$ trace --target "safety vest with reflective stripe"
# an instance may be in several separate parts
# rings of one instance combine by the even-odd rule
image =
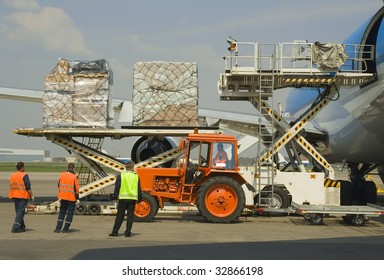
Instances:
[[[29,199],[31,195],[27,192],[25,184],[23,178],[26,174],[25,172],[18,171],[14,173],[13,173],[10,178],[10,188],[9,197],[10,199],[15,198]]]
[[[76,201],[76,194],[79,193],[79,189],[78,180],[76,175],[72,173],[67,171],[68,172],[64,172],[60,175],[58,187],[59,187],[58,199],[61,199],[69,201]]]
[[[124,172],[126,173],[121,173],[121,184],[118,199],[138,200],[138,182],[139,178],[137,174],[132,172]]]

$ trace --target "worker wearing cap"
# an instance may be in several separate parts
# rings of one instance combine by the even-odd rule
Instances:
[[[79,188],[78,179],[74,171],[75,166],[73,163],[69,163],[68,167],[66,172],[63,172],[60,176],[58,184],[59,191],[58,194],[58,198],[60,201],[60,211],[59,213],[56,227],[54,231],[55,233],[59,233],[62,228],[62,232],[68,232],[72,222],[76,204],[79,200]]]
[[[16,165],[17,171],[11,175],[10,180],[10,185],[9,198],[14,201],[16,216],[11,232],[16,233],[26,232],[26,226],[24,220],[25,210],[27,206],[29,198],[30,199],[34,200],[33,194],[31,188],[31,183],[28,175],[25,171],[24,163],[19,161]]]
[[[118,175],[116,179],[114,193],[114,198],[118,200],[117,213],[114,224],[113,229],[109,236],[116,237],[124,219],[125,213],[127,210],[127,216],[126,229],[124,233],[126,237],[130,237],[134,218],[134,212],[136,203],[140,203],[142,199],[142,193],[140,185],[140,181],[138,175],[134,170],[134,161],[128,161],[125,165],[127,171]]]

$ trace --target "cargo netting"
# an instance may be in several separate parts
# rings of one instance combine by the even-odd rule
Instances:
[[[43,98],[43,126],[47,128],[52,127],[98,127],[100,128],[113,127],[112,89],[113,79],[112,71],[107,61],[103,59],[91,61],[73,61],[61,59],[48,75],[45,76],[45,88]]]
[[[139,62],[134,64],[133,74],[134,72],[133,101],[133,125],[142,126],[197,126],[198,122],[198,75],[196,63],[188,62]]]

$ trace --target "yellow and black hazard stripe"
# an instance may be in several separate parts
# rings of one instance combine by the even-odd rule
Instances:
[[[306,142],[301,136],[297,135],[295,136],[297,140],[301,145],[304,149],[305,148],[308,153],[310,153],[313,158],[314,158],[327,169],[329,169],[330,166],[328,162],[313,148],[313,146]]]
[[[281,137],[279,141],[274,144],[273,149],[268,151],[265,155],[261,157],[260,162],[264,162],[265,161],[272,156],[273,152],[272,151],[274,150],[276,152],[287,143],[290,139],[290,134],[286,133],[282,138]]]
[[[93,190],[97,189],[111,183],[115,183],[113,182],[117,179],[116,178],[115,176],[111,177],[110,177],[100,182],[94,184],[86,188],[80,190],[79,193],[81,195],[90,191]]]
[[[341,184],[340,182],[336,180],[332,180],[327,178],[324,178],[324,187],[327,188],[332,187],[336,188],[340,188]]]
[[[300,131],[305,124],[306,123],[314,117],[329,101],[326,99],[324,99],[303,119],[294,125],[295,132],[296,131]]]
[[[260,101],[261,105],[263,106],[270,116],[279,122],[281,122],[282,119],[279,114],[276,113],[266,102]]]
[[[80,144],[75,143],[77,142],[72,142],[66,139],[61,138],[57,137],[55,137],[52,141],[60,144],[69,148],[74,151],[78,152],[78,153],[86,156],[111,168],[118,171],[122,171],[126,169],[123,163],[118,163],[108,159],[102,156],[98,155],[93,152],[81,147]]]
[[[135,168],[142,167],[146,167],[154,165],[169,158],[170,157],[179,153],[179,151],[180,150],[176,149],[175,150],[165,154],[161,156],[157,156],[153,159],[149,161],[141,163],[138,163],[135,167]]]
[[[327,85],[333,82],[334,79],[332,78],[294,78],[288,77],[290,78],[282,78],[282,83],[286,85],[305,86],[317,86],[323,84],[323,85]]]

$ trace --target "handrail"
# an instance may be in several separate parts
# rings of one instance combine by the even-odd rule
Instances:
[[[346,56],[344,63],[338,68],[329,68],[319,65],[314,61],[313,52],[316,43],[309,43],[306,41],[299,40],[292,42],[288,42],[273,44],[260,44],[256,42],[237,42],[231,38],[227,40],[230,45],[229,49],[230,55],[224,57],[226,73],[258,73],[264,70],[274,71],[282,74],[287,73],[295,74],[293,73],[325,74],[337,71],[351,73],[363,73],[368,70],[367,61],[374,61],[374,45],[350,44],[332,44],[340,48],[340,56]]]

